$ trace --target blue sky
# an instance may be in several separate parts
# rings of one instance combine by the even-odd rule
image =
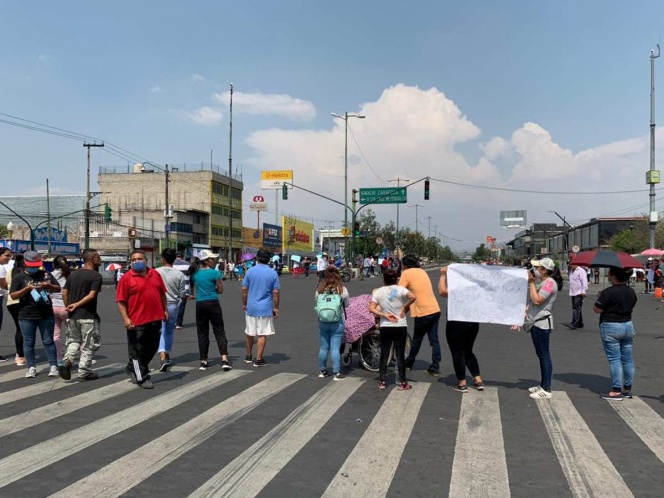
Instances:
[[[349,182],[353,188],[386,186],[385,180],[399,176],[415,179],[426,176],[477,185],[552,191],[594,191],[645,190],[644,173],[648,166],[649,84],[649,52],[660,40],[664,3],[652,1],[469,2],[419,1],[414,8],[393,1],[277,1],[8,2],[0,3],[0,112],[101,138],[159,164],[208,161],[213,148],[215,163],[228,164],[228,106],[223,94],[234,83],[234,163],[243,167],[246,200],[261,192],[258,184],[260,169],[295,169],[295,182],[341,199],[343,168],[343,123],[334,120],[329,112],[363,112],[368,119],[351,121]],[[527,209],[530,222],[555,222],[546,211],[554,209],[579,223],[589,218],[609,214],[625,216],[647,211],[647,193],[576,196],[518,194],[458,187],[433,182],[431,201],[423,201],[419,186],[409,193],[409,204],[420,203],[419,216],[461,247],[474,247],[489,234],[505,239],[514,233],[498,229],[499,210]],[[0,195],[42,193],[47,176],[55,194],[85,191],[85,151],[79,142],[0,124],[2,171]],[[342,208],[293,192],[284,210],[317,221],[342,219]],[[127,161],[96,149],[92,165],[127,165]],[[401,223],[415,228],[415,209],[401,208]],[[376,208],[381,223],[394,218],[394,207]],[[256,223],[247,211],[245,224]]]

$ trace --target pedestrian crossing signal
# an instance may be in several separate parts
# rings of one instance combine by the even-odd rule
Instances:
[[[282,198],[283,200],[287,200],[288,198],[288,188],[286,184],[283,184],[282,189]]]
[[[427,179],[424,184],[424,200],[429,200],[430,192],[430,181]]]

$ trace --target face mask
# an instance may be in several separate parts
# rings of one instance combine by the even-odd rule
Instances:
[[[40,268],[29,267],[27,268],[26,268],[28,273],[32,275],[38,274],[41,271]]]
[[[131,263],[131,266],[133,270],[137,272],[141,272],[145,270],[146,266],[146,265],[145,261],[136,261]]]

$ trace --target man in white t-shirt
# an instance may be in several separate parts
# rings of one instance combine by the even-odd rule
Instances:
[[[324,273],[327,268],[328,264],[328,254],[324,252],[321,257],[320,256],[317,260],[317,269],[319,283],[324,277]]]

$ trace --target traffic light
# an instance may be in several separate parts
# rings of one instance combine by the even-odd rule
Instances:
[[[361,231],[360,230],[360,224],[359,222],[355,222],[354,225],[354,235],[356,236],[360,236]]]
[[[107,222],[107,223],[112,221],[112,211],[111,207],[107,204],[105,205],[104,216],[104,221]]]
[[[287,200],[288,198],[288,188],[286,184],[283,184],[282,189],[282,198],[283,200]]]
[[[424,183],[424,200],[429,200],[430,192],[430,182],[427,178]]]

